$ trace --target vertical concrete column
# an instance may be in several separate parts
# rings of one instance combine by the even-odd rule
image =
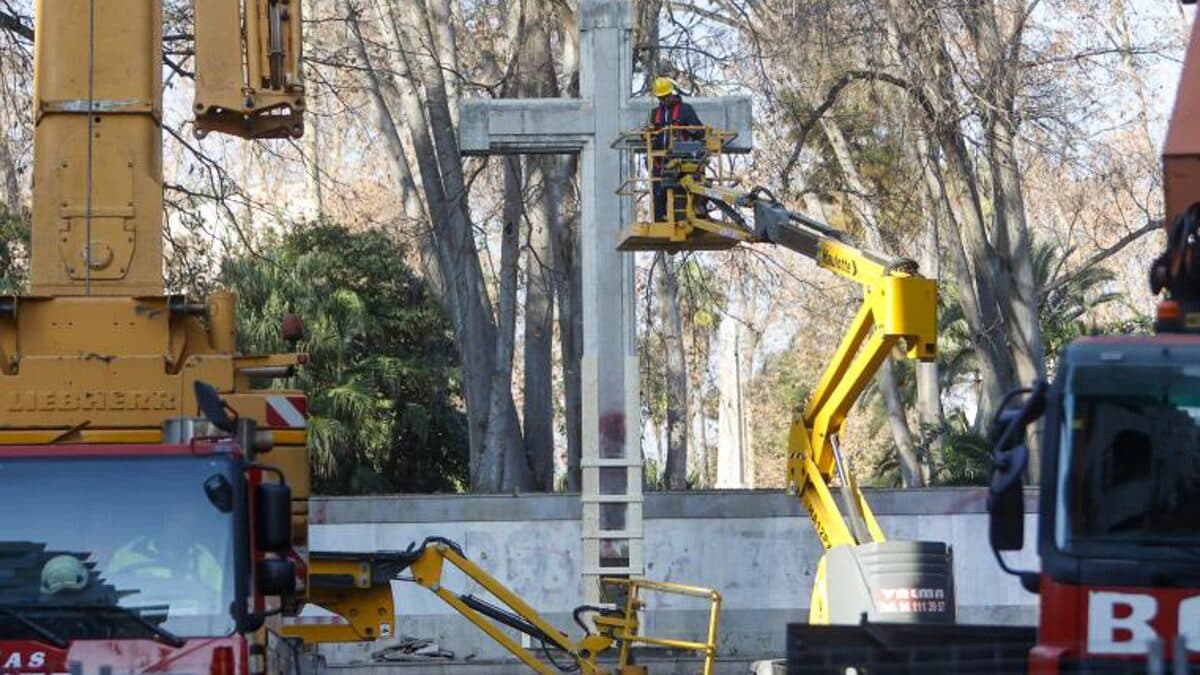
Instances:
[[[600,601],[599,576],[639,576],[643,574],[642,473],[633,280],[634,257],[617,252],[616,244],[622,227],[633,210],[629,200],[616,194],[622,178],[620,154],[608,146],[621,133],[622,113],[632,91],[631,6],[626,0],[584,0],[581,4],[581,98],[594,106],[595,130],[582,152],[582,274],[584,346],[582,369],[582,502],[583,594],[588,603]]]

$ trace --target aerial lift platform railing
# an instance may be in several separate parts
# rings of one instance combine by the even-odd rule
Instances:
[[[856,623],[864,613],[872,620],[952,623],[954,612],[951,553],[943,542],[889,542],[846,463],[837,437],[850,410],[888,356],[901,345],[907,358],[928,361],[936,357],[936,318],[937,290],[935,281],[921,276],[914,261],[869,251],[856,244],[848,235],[785,207],[764,188],[738,190],[736,177],[723,173],[719,159],[732,134],[708,127],[677,126],[633,131],[616,140],[614,147],[629,148],[630,175],[649,174],[626,182],[620,189],[640,202],[653,198],[655,190],[665,196],[665,220],[640,219],[626,228],[617,248],[627,251],[721,250],[748,243],[773,243],[812,259],[817,265],[862,287],[862,302],[811,395],[802,414],[794,418],[788,440],[787,485],[799,496],[827,553],[819,562],[810,609],[810,623]],[[834,476],[840,484],[841,506],[833,497]],[[752,225],[741,212],[748,209],[753,213]]]

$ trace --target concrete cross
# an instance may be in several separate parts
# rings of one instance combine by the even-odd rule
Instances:
[[[652,99],[632,99],[632,12],[630,0],[580,0],[580,98],[465,100],[460,105],[460,147],[463,154],[580,154],[582,177],[581,247],[584,352],[582,358],[582,568],[585,602],[599,602],[599,576],[641,576],[644,572],[642,549],[642,473],[633,273],[634,258],[615,249],[621,229],[633,219],[633,200],[616,194],[624,178],[621,153],[609,146],[622,132],[643,126],[656,102]],[[751,144],[751,102],[749,97],[688,98],[705,124],[739,132],[729,150],[747,152]]]

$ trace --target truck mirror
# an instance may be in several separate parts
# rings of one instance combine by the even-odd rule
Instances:
[[[994,464],[988,500],[989,522],[989,536],[991,544],[998,551],[1020,550],[1023,546],[1024,536],[1024,502],[1021,478],[1028,463],[1028,448],[1022,443],[1010,450],[998,450],[993,454]]]
[[[294,561],[275,558],[268,558],[258,562],[256,568],[257,588],[262,594],[270,596],[287,595],[294,593],[296,589],[296,567]]]
[[[224,475],[218,473],[212,475],[204,481],[203,488],[210,503],[222,513],[231,513],[233,509],[233,488],[229,481]]]
[[[1047,382],[1038,379],[1030,388],[1015,389],[1006,394],[992,420],[988,430],[988,439],[993,447],[993,453],[1009,450],[1023,442],[1025,431],[1030,424],[1041,417],[1044,413],[1047,393]],[[1010,405],[1016,397],[1027,394],[1025,401],[1019,405]]]
[[[259,550],[271,552],[285,552],[290,549],[292,542],[291,495],[290,487],[285,483],[265,483],[258,486],[256,496],[257,542]]]
[[[1014,486],[1020,488],[1024,472],[1028,465],[1029,455],[1027,446],[1020,444],[1009,450],[993,452],[993,468],[990,489],[993,495],[1009,492]]]
[[[194,380],[194,391],[197,404],[203,416],[219,429],[228,433],[234,431],[234,422],[227,412],[225,404],[214,386],[199,380]]]
[[[1012,434],[1006,434],[1010,425],[1017,421],[1020,416],[1021,408],[1010,406],[997,410],[988,428],[987,439],[994,450],[1007,450],[1020,441],[1023,436],[1024,429],[1020,430],[1020,436],[1015,429]],[[1008,447],[999,447],[1003,440]]]

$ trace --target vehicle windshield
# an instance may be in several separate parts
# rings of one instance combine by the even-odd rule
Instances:
[[[0,510],[0,610],[0,635],[28,634],[30,621],[65,638],[105,638],[131,635],[152,636],[139,617],[179,637],[228,636],[235,628],[232,606],[235,597],[233,504],[230,461],[224,456],[159,456],[86,458],[0,458],[0,477],[5,503]],[[111,610],[114,605],[132,610],[134,614]]]
[[[1055,522],[1058,547],[1083,554],[1122,558],[1187,558],[1194,561],[1200,550],[1200,418],[1200,365],[1161,366],[1124,364],[1117,368],[1102,366],[1076,366],[1071,370],[1065,395],[1058,478],[1058,517]]]

